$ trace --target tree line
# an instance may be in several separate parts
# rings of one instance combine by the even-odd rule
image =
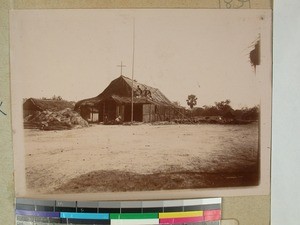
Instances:
[[[230,105],[231,101],[228,99],[224,100],[226,101],[215,102],[215,104],[211,106],[204,105],[203,107],[195,107],[197,103],[197,99],[195,95],[189,95],[187,100],[187,104],[190,108],[190,113],[188,114],[192,117],[196,117],[217,116],[221,116],[226,119],[241,120],[255,121],[259,119],[259,106],[249,107],[244,107],[240,109],[233,109]]]

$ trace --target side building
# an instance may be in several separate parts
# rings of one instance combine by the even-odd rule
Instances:
[[[23,116],[24,118],[30,115],[32,115],[38,112],[42,112],[48,110],[53,112],[62,110],[68,108],[70,108],[72,111],[74,108],[75,102],[72,102],[63,100],[43,99],[31,98],[29,98],[25,100],[23,104]]]
[[[104,122],[115,121],[117,117],[122,121],[127,122],[131,122],[132,94],[132,88],[133,90],[133,121],[142,122],[169,121],[184,117],[185,108],[174,105],[159,89],[157,89],[138,82],[122,75],[121,76],[112,81],[104,91],[96,97],[82,100],[76,103],[75,110],[86,120],[90,122]]]

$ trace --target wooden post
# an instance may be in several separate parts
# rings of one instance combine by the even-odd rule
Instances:
[[[134,82],[134,67],[135,51],[135,18],[133,21],[133,45],[132,60],[132,83],[131,98],[131,124],[133,124],[133,109],[134,111],[133,102],[133,96],[134,86],[133,88]]]
[[[116,117],[120,116],[119,115],[119,105],[116,105]]]
[[[103,122],[105,122],[105,100],[103,103]]]
[[[152,122],[152,120],[150,119],[152,119],[151,115],[152,111],[152,104],[150,104],[149,111],[149,121]]]
[[[102,104],[99,104],[98,107],[98,123],[100,123],[100,107],[101,109],[100,105]]]

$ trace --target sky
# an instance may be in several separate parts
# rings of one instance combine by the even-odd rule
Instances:
[[[271,77],[268,68],[271,68],[270,60],[265,59],[271,54],[271,17],[268,11],[260,10],[173,10],[16,10],[11,13],[11,69],[13,89],[18,91],[18,96],[25,98],[34,97],[39,98],[44,97],[61,96],[65,99],[75,101],[96,96],[104,90],[112,80],[120,76],[120,67],[116,66],[122,62],[127,66],[123,68],[123,75],[130,77],[134,74],[134,79],[141,83],[158,88],[172,101],[177,101],[183,106],[187,107],[186,100],[188,95],[193,94],[198,98],[198,107],[205,105],[212,105],[218,101],[229,99],[233,108],[251,107],[260,103],[262,80],[272,81],[269,79],[260,79],[264,76]],[[262,65],[258,66],[256,72],[250,63],[249,53],[253,44],[259,37],[261,38]],[[135,50],[133,55],[133,45]]]

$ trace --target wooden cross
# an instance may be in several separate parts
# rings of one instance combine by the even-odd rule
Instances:
[[[125,65],[123,65],[121,60],[121,65],[116,65],[119,67],[121,67],[121,75],[123,75],[122,70],[123,72],[122,68],[127,66]]]

